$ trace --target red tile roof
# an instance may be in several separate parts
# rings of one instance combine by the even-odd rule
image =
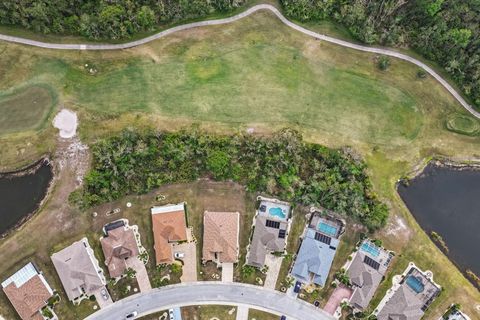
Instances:
[[[174,260],[171,242],[183,241],[187,240],[186,229],[185,210],[175,210],[177,211],[164,212],[152,214],[152,222],[154,238],[154,245],[156,256],[156,264],[173,263]]]

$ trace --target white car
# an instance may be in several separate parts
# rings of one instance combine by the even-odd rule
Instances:
[[[173,309],[169,309],[169,320],[175,320],[174,314],[174,310]]]
[[[181,252],[175,252],[174,255],[175,259],[183,259],[185,257],[185,253]]]

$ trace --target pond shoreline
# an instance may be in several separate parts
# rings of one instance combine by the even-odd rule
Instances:
[[[423,220],[422,224],[418,218],[419,213],[412,210],[401,192],[399,188],[407,188],[418,179],[426,178],[432,172],[425,172],[431,170],[446,169],[454,171],[465,171],[480,172],[480,161],[464,160],[452,160],[451,158],[441,157],[435,157],[423,162],[414,168],[407,176],[402,178],[397,181],[395,188],[401,200],[420,227],[437,247],[457,268],[476,288],[480,290],[480,284],[469,274],[470,270],[470,266],[462,265],[457,261],[458,257],[455,259],[447,243],[443,242],[443,234],[434,228],[430,230]],[[439,236],[442,241],[439,241],[435,234]]]
[[[0,241],[8,237],[12,233],[18,230],[36,214],[40,211],[45,204],[49,197],[53,189],[54,183],[56,178],[54,166],[49,157],[48,156],[44,156],[37,161],[22,168],[12,171],[4,172],[0,172],[0,179],[7,179],[23,177],[29,175],[35,174],[45,165],[49,168],[51,175],[50,181],[49,181],[44,195],[40,201],[36,204],[33,210],[26,214],[17,222],[13,226],[9,227],[5,232],[0,233]]]

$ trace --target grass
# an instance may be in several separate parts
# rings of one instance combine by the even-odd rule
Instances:
[[[216,318],[220,320],[236,320],[236,308],[231,306],[215,305],[203,305],[201,306],[193,306],[185,307],[181,308],[182,318],[187,320],[189,319],[206,320],[210,320]]]
[[[248,320],[278,320],[280,317],[276,315],[272,314],[262,311],[254,309],[249,309],[248,318]]]
[[[479,137],[450,132],[446,125],[451,114],[470,117],[443,88],[430,77],[417,79],[417,66],[393,59],[388,72],[381,72],[376,68],[374,56],[315,40],[286,28],[267,12],[260,12],[233,24],[204,28],[182,32],[137,48],[112,52],[62,52],[0,43],[0,69],[3,73],[0,79],[0,89],[3,95],[35,83],[47,84],[53,90],[61,103],[77,111],[80,117],[80,137],[88,143],[130,126],[175,130],[193,124],[211,132],[226,133],[253,128],[256,133],[267,135],[283,126],[290,126],[300,130],[308,141],[321,143],[331,147],[350,146],[366,159],[375,191],[389,206],[391,213],[389,226],[374,236],[383,240],[386,247],[397,252],[392,268],[372,303],[376,303],[391,285],[391,277],[402,272],[410,260],[422,268],[432,270],[435,278],[445,289],[426,314],[426,319],[437,319],[452,302],[460,302],[470,317],[480,316],[475,306],[480,300],[480,294],[430,240],[410,214],[395,191],[395,182],[427,159],[439,155],[456,159],[479,158]],[[55,130],[47,127],[38,133],[24,131],[0,136],[0,168],[13,168],[55,149]],[[2,250],[21,254],[12,261],[0,261],[0,274],[4,274],[23,258],[39,255],[46,266],[45,249],[66,238],[81,235],[92,222],[73,209],[64,219],[79,226],[68,236],[64,231],[51,234],[44,226],[38,227],[50,236],[41,243],[32,243],[26,228],[9,240],[0,242]],[[139,198],[132,196],[138,211],[131,210],[124,213],[139,224],[147,248],[153,242],[147,210],[151,203],[139,203]],[[171,194],[172,199],[196,198],[184,190]],[[84,66],[87,62],[95,65],[99,72],[92,76]],[[455,126],[471,127],[468,122],[455,120]],[[203,211],[200,203],[195,211],[197,219]],[[245,206],[245,220],[253,213]],[[36,218],[29,226],[43,223]],[[224,197],[239,197],[231,194]]]
[[[294,257],[298,250],[301,242],[300,236],[301,236],[303,232],[307,222],[305,215],[308,211],[308,208],[301,207],[297,207],[293,209],[293,218],[291,227],[290,231],[288,235],[286,251],[287,251],[287,257],[284,258],[280,269],[276,285],[276,289],[279,290],[283,287],[285,287],[286,282],[285,281],[294,259]]]
[[[0,110],[2,110],[0,117],[0,135],[5,134],[31,130],[33,131],[42,128],[51,112],[53,107],[56,103],[55,93],[46,86],[36,85],[32,85],[17,90],[9,94],[0,95]]]
[[[446,121],[446,125],[447,129],[453,132],[470,136],[474,136],[478,134],[480,127],[478,120],[472,117],[460,114],[453,114],[448,117]]]

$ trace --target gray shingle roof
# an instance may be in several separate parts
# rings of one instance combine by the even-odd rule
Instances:
[[[75,242],[71,245],[58,252],[54,253],[51,257],[52,261],[59,276],[63,286],[69,299],[72,300],[82,295],[82,289],[88,295],[90,295],[96,290],[102,287],[106,284],[103,273],[99,273],[98,261],[93,256],[93,251],[90,247],[87,239],[84,238],[79,241]]]
[[[291,273],[300,281],[306,283],[310,283],[312,282],[321,286],[324,286],[328,276],[336,251],[336,249],[339,243],[339,240],[335,238],[331,238],[330,245],[319,241],[315,239],[316,230],[309,228],[303,240]]]
[[[387,270],[391,258],[390,253],[382,248],[376,247],[378,250],[378,254],[376,256],[364,251],[360,248],[355,255],[347,271],[354,289],[354,292],[349,302],[355,307],[361,310],[365,309],[368,305]],[[365,263],[364,260],[366,256],[379,263],[378,271]],[[365,241],[371,245],[374,246],[371,242]]]
[[[437,295],[441,289],[429,279],[419,270],[414,267],[411,267],[400,286],[392,296],[378,313],[377,318],[379,320],[418,320],[422,318],[424,311]],[[418,293],[409,286],[406,280],[409,276],[416,277],[422,284],[422,289]]]
[[[247,264],[260,268],[264,266],[266,254],[270,252],[276,252],[284,250],[286,243],[286,238],[279,238],[279,230],[286,230],[288,227],[288,221],[278,221],[280,225],[279,229],[266,226],[267,217],[262,215],[258,215],[255,222],[255,227],[253,237],[251,243],[247,260]],[[277,221],[277,220],[270,218],[268,219]]]

